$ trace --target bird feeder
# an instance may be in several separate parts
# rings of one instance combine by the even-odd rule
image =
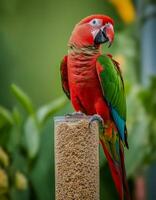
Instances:
[[[98,126],[96,122],[92,122],[91,127],[89,124],[90,117],[76,117],[70,116],[72,117],[56,117],[54,121],[55,121],[55,184],[56,200],[99,200],[99,139]]]

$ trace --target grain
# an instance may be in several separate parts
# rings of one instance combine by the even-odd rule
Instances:
[[[68,120],[56,120],[55,127],[55,168],[56,190],[56,200],[99,200],[99,152],[98,148],[99,144],[98,127],[96,122],[93,122],[89,130],[88,123],[89,118],[79,119],[68,118]]]

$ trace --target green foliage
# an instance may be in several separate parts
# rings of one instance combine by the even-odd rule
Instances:
[[[11,113],[5,108],[1,106],[0,107],[0,126],[1,130],[4,126],[8,126],[11,125],[9,126],[13,125],[13,119]]]
[[[37,109],[36,109],[29,97],[20,89],[16,85],[12,85],[12,91],[16,98],[18,103],[11,111],[1,106],[0,109],[0,171],[0,175],[5,181],[5,185],[0,186],[0,191],[2,187],[2,192],[0,198],[8,197],[13,200],[27,199],[37,199],[41,200],[54,198],[55,179],[54,172],[54,153],[53,149],[54,143],[52,134],[53,130],[51,122],[51,118],[55,113],[64,108],[67,103],[67,99],[65,97],[61,97]],[[135,83],[127,86],[128,125],[129,134],[128,138],[130,149],[125,151],[126,168],[128,177],[134,178],[138,171],[143,170],[145,166],[156,160],[156,155],[155,151],[156,145],[156,125],[156,118],[155,109],[156,103],[155,99],[156,89],[156,77],[151,77],[151,84],[146,88],[144,88]],[[100,147],[100,189],[101,200],[108,199],[116,199],[117,197],[116,191],[113,184],[105,157],[104,158],[102,149]],[[61,111],[64,113],[71,111],[68,107],[67,110]],[[50,148],[52,152],[48,152]]]
[[[37,166],[40,159],[40,152],[42,137],[43,130],[46,124],[50,118],[52,122],[52,116],[67,104],[67,100],[65,97],[61,97],[38,109],[36,109],[29,97],[17,86],[14,83],[11,87],[12,92],[16,98],[17,102],[21,105],[26,114],[17,106],[14,107],[12,111],[10,111],[0,105],[0,179],[5,181],[0,181],[0,199],[4,198],[8,199],[8,197],[13,200],[30,199],[36,199],[37,193],[36,195],[35,185],[36,183],[33,178],[34,170]],[[41,169],[39,164],[39,172],[36,176],[40,176],[42,168]],[[48,173],[45,169],[44,173]]]
[[[34,114],[34,108],[32,102],[28,96],[17,86],[14,84],[12,84],[11,87],[12,92],[18,101],[23,107],[26,111],[27,112],[29,113],[27,114]]]
[[[125,151],[125,156],[127,171],[127,175],[130,176],[134,176],[138,169],[142,168],[144,167],[143,162],[145,154],[148,152],[148,119],[146,116],[145,110],[142,106],[141,101],[138,97],[139,91],[140,93],[141,87],[136,85],[130,89],[127,100],[128,114],[128,118],[127,116],[128,122],[128,140],[130,149]]]
[[[58,99],[53,101],[50,103],[41,107],[37,112],[37,118],[38,120],[40,125],[43,125],[49,117],[50,116],[54,113],[57,112],[57,111],[60,107],[60,105],[65,105],[66,103],[66,98],[64,97],[62,97]]]
[[[141,98],[142,104],[145,109],[147,117],[149,122],[148,127],[148,135],[149,147],[149,151],[145,157],[145,163],[150,163],[156,161],[156,151],[155,153],[156,145],[156,114],[155,110],[156,106],[156,76],[152,76],[150,80],[150,83],[147,89],[143,90],[140,91],[139,96]]]
[[[8,197],[13,200],[24,199],[26,200],[31,199],[37,199],[41,200],[54,198],[54,180],[55,178],[54,173],[54,153],[53,149],[54,143],[52,134],[53,130],[51,122],[51,116],[52,116],[66,105],[67,101],[66,97],[61,97],[37,109],[36,109],[29,97],[17,86],[13,85],[12,90],[18,102],[23,107],[15,106],[12,111],[0,106],[0,164],[0,175],[5,181],[5,185],[0,186],[0,191],[2,187],[2,192],[0,198]],[[145,166],[156,160],[156,155],[154,150],[156,147],[156,138],[155,134],[156,130],[156,117],[154,109],[156,105],[155,97],[156,91],[156,76],[151,79],[151,83],[148,88],[143,88],[135,83],[135,84],[128,86],[127,94],[128,120],[129,137],[128,138],[130,149],[125,151],[126,167],[128,177],[134,178],[138,171],[143,170]],[[105,157],[104,158],[102,149],[100,147],[100,179],[101,191],[100,189],[101,200],[106,199],[116,199],[117,197],[116,191],[113,184]],[[65,111],[65,112],[69,112],[69,108]],[[51,152],[47,151],[52,148]],[[44,183],[42,187],[40,185]]]
[[[156,118],[156,114],[155,110],[156,106],[156,77],[154,76],[152,76],[150,80],[150,84],[149,86],[146,90],[142,90],[139,95],[142,100],[143,105],[146,111],[152,118]]]
[[[34,158],[38,152],[39,148],[40,140],[39,130],[40,131],[36,121],[34,117],[32,116],[30,116],[27,120],[24,126],[25,142],[28,154],[29,159],[30,158]]]
[[[130,150],[126,152],[126,162],[128,175],[133,176],[134,176],[138,169],[139,170],[144,170],[145,166],[149,166],[152,162],[156,161],[156,155],[155,151],[156,145],[156,114],[155,110],[156,104],[156,77],[152,76],[154,77],[151,77],[149,86],[145,88],[141,87],[133,86],[133,90],[130,91],[130,95],[128,97],[128,108],[130,108],[129,113],[128,119],[130,120],[129,127],[129,138]],[[135,162],[134,160],[135,157]]]

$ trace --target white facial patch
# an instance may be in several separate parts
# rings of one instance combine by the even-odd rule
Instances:
[[[98,19],[94,19],[90,21],[89,24],[92,25],[93,29],[91,32],[93,36],[94,40],[97,34],[98,34],[99,30],[103,31],[106,27],[112,28],[113,30],[113,25],[110,23],[106,23],[104,26],[100,27],[102,24],[102,20]]]
[[[92,33],[94,40],[95,38],[98,33],[100,29],[95,29],[90,32]]]
[[[108,27],[112,29],[113,29],[113,25],[111,23],[107,23],[102,27],[100,28],[103,29],[107,27]]]
[[[108,23],[109,27],[113,30],[114,30],[113,25],[110,23]]]
[[[100,19],[95,19],[97,18],[93,19],[88,23],[93,27],[97,27],[101,26],[103,21]]]

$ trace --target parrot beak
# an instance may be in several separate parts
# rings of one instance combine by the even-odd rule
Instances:
[[[109,43],[108,47],[110,47],[112,45],[114,38],[114,32],[113,25],[109,23],[107,24],[100,29],[96,36],[94,40],[94,43],[97,45],[108,42]]]
[[[94,40],[94,43],[97,45],[108,42],[109,41],[108,37],[107,37],[104,29],[102,30],[100,29],[96,36]]]

